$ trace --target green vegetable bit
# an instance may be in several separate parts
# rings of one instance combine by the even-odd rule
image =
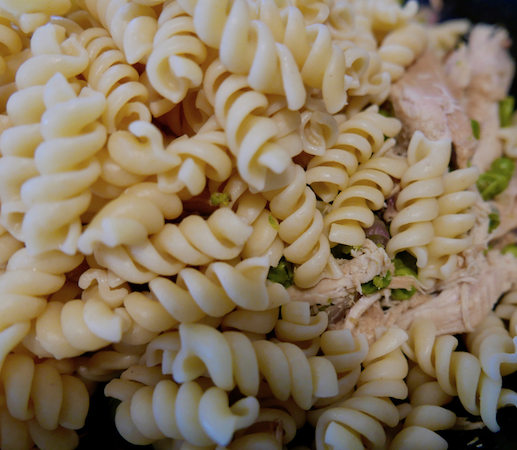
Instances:
[[[225,206],[229,206],[229,205],[231,198],[230,194],[225,192],[214,192],[210,197],[210,202],[212,206],[218,206],[220,205]]]
[[[363,294],[369,295],[377,291],[388,287],[392,279],[391,272],[388,270],[385,276],[381,277],[380,275],[376,276],[370,281],[361,285]]]
[[[517,245],[515,244],[508,244],[502,249],[502,253],[504,254],[509,253],[513,255],[513,256],[517,258]]]
[[[499,111],[500,127],[507,127],[511,125],[512,118],[514,110],[514,106],[515,100],[513,96],[508,96],[503,100],[499,102]]]
[[[271,225],[275,230],[279,230],[279,226],[278,222],[275,217],[271,214],[269,216],[269,222]]]
[[[407,252],[402,252],[397,255],[393,261],[395,268],[395,276],[412,276],[417,279],[417,272],[416,259],[412,255]],[[412,297],[416,293],[416,288],[413,286],[410,290],[404,289],[391,289],[391,297],[396,300],[406,300]]]
[[[292,264],[283,257],[282,257],[277,267],[269,269],[268,277],[267,277],[270,281],[282,284],[286,288],[290,287],[293,283],[294,272]]]
[[[490,233],[496,229],[499,226],[500,222],[500,218],[499,214],[497,210],[493,210],[488,216],[489,220],[489,224],[488,231]]]
[[[391,292],[391,297],[396,300],[406,300],[412,297],[416,292],[416,288],[413,286],[410,290],[402,289],[392,289]]]
[[[480,136],[480,126],[479,122],[473,119],[471,119],[471,124],[473,135],[475,139],[479,140]]]
[[[501,193],[507,188],[515,169],[515,164],[512,159],[505,157],[500,157],[493,161],[489,170],[486,172],[480,175],[476,183],[479,191],[485,201],[492,199]]]

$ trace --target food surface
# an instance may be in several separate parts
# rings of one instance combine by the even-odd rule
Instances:
[[[101,391],[115,405],[114,422],[119,435],[130,444],[175,450],[318,449],[415,449],[423,441],[430,450],[448,448],[439,431],[480,426],[498,432],[497,409],[517,404],[517,393],[502,386],[503,377],[517,371],[517,174],[517,115],[509,92],[515,71],[508,34],[503,28],[460,20],[434,24],[433,15],[411,0],[402,5],[397,0],[79,0],[0,2],[0,450],[77,449],[94,393]],[[467,413],[480,419],[471,425],[447,407],[455,397]],[[313,430],[304,447],[298,444],[302,430]]]

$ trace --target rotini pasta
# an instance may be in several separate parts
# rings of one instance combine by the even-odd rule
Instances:
[[[422,269],[428,262],[428,251],[426,246],[431,243],[434,236],[434,229],[432,222],[439,214],[439,207],[437,199],[444,191],[442,176],[447,168],[450,158],[451,147],[449,141],[428,141],[421,132],[415,132],[411,140],[408,150],[408,159],[409,167],[402,177],[400,184],[402,189],[397,198],[396,205],[398,213],[391,223],[390,230],[392,237],[388,243],[386,249],[391,259],[396,253],[406,250],[412,253],[417,259],[417,266]]]
[[[515,112],[509,88],[514,69],[506,33],[489,26],[473,26],[463,45],[453,48],[470,25],[464,21],[435,25],[413,0],[400,4],[395,0],[0,0],[0,447],[9,450],[74,450],[82,439],[90,396],[103,384],[91,406],[113,399],[115,427],[128,443],[177,450],[309,449],[352,448],[406,449],[447,447],[441,431],[452,427],[458,418],[445,406],[456,397],[467,413],[478,415],[491,431],[498,431],[497,409],[517,404],[517,393],[503,386],[503,377],[517,370],[517,310],[514,292],[517,249],[515,234]],[[454,333],[462,333],[468,351],[459,351]],[[492,168],[477,181],[479,163]],[[501,294],[500,304],[487,316]]]
[[[79,3],[97,20],[102,24],[105,29],[109,31],[117,46],[124,54],[128,63],[133,64],[140,62],[146,62],[153,48],[153,41],[158,27],[156,13],[151,5],[162,3],[161,1],[148,4],[140,2],[110,0],[107,2],[103,0],[83,0]]]
[[[115,422],[119,433],[129,442],[140,445],[147,445],[157,440],[168,438],[185,440],[195,445],[204,446],[212,444],[227,445],[231,440],[235,431],[250,426],[259,415],[259,403],[254,397],[246,397],[229,406],[228,394],[217,387],[211,387],[206,390],[193,381],[178,385],[170,380],[161,380],[154,386],[143,386],[134,393],[129,400],[125,400],[117,407]]]
[[[84,74],[89,86],[105,95],[107,103],[106,108],[102,116],[102,121],[109,134],[113,133],[118,129],[126,129],[133,120],[151,121],[151,114],[146,104],[148,97],[148,93],[144,85],[139,82],[139,73],[126,62],[124,55],[117,47],[114,41],[105,28],[88,28],[79,35],[78,39],[88,52],[90,63]]]
[[[73,254],[77,251],[77,241],[81,233],[80,217],[87,209],[91,199],[91,193],[88,188],[94,183],[100,173],[100,166],[94,155],[103,147],[106,140],[106,129],[97,121],[107,105],[103,95],[84,87],[78,97],[63,75],[58,73],[51,78],[46,85],[43,93],[47,109],[40,120],[45,124],[41,129],[43,139],[34,152],[35,165],[40,175],[25,181],[21,188],[21,198],[27,208],[22,225],[22,230],[26,245],[31,252],[36,253],[59,249],[66,253]]]

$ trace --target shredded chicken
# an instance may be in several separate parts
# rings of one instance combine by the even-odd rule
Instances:
[[[393,265],[388,256],[384,248],[378,247],[371,239],[366,239],[364,244],[360,249],[352,251],[353,259],[347,260],[338,260],[339,266],[343,274],[342,278],[336,279],[323,279],[317,285],[312,288],[306,289],[301,289],[295,286],[291,286],[288,291],[292,300],[309,302],[311,305],[318,304],[328,305],[330,298],[333,305],[338,305],[344,302],[348,304],[352,305],[354,300],[355,292],[361,292],[361,284],[368,282],[378,275],[385,275],[390,268],[393,273]]]
[[[502,145],[498,135],[499,131],[499,119],[498,102],[506,97],[514,75],[514,64],[508,52],[510,41],[506,30],[482,24],[474,27],[470,34],[468,44],[461,46],[447,58],[445,65],[445,74],[449,88],[455,97],[459,99],[468,116],[480,123],[480,137],[478,146],[472,161],[482,171],[486,171],[489,167],[491,162],[502,154]]]
[[[391,87],[390,97],[396,116],[402,121],[403,127],[398,143],[408,143],[415,131],[419,130],[429,139],[433,140],[450,139],[454,145],[455,159],[454,163],[460,168],[465,167],[474,153],[476,146],[476,141],[473,136],[471,123],[464,110],[448,88],[442,63],[433,52],[428,51],[411,66],[400,80]]]

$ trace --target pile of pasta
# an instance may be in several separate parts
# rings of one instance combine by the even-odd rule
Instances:
[[[491,430],[497,432],[496,409],[517,403],[517,393],[502,387],[502,377],[517,370],[516,329],[517,291],[511,290],[465,340],[468,351],[459,351],[457,337],[439,332],[434,321],[418,316],[407,329],[391,323],[376,327],[373,337],[330,321],[329,297],[321,284],[343,280],[348,262],[380,254],[343,296],[356,306],[384,301],[385,308],[404,302],[392,290],[433,292],[450,279],[471,243],[479,171],[475,166],[451,170],[451,141],[433,141],[417,130],[403,149],[397,140],[403,125],[384,110],[391,87],[428,48],[442,55],[453,49],[464,30],[463,24],[444,27],[425,25],[414,0],[402,6],[395,0],[37,0],[0,2],[0,446],[1,450],[76,449],[89,410],[90,396],[98,389],[119,402],[115,415],[116,430],[129,443],[163,449],[287,449],[300,429],[314,428],[314,441],[296,449],[381,449],[448,448],[438,431],[454,427],[459,418],[444,406],[455,397]],[[392,265],[401,254],[412,255],[419,273]],[[388,232],[380,216],[390,203],[394,213]],[[315,301],[297,301],[296,296],[310,292]],[[401,284],[390,286],[391,270]],[[505,259],[517,268],[513,254]]]

